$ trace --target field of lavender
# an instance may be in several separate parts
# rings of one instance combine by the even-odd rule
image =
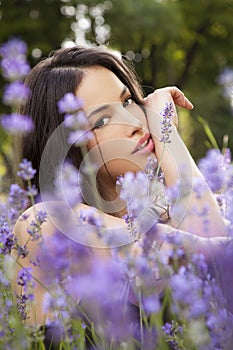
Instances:
[[[0,349],[80,349],[116,350],[125,349],[164,350],[168,349],[205,350],[231,350],[233,346],[233,299],[232,294],[233,280],[232,276],[233,262],[232,238],[233,232],[233,169],[230,150],[226,147],[222,150],[210,149],[204,158],[200,160],[199,167],[216,197],[227,225],[228,237],[223,243],[219,243],[213,248],[207,239],[205,249],[195,252],[187,252],[178,232],[160,237],[157,222],[134,221],[137,215],[148,203],[148,194],[155,196],[165,190],[162,184],[162,176],[157,166],[149,158],[146,172],[135,174],[130,173],[119,179],[121,190],[121,198],[128,202],[129,214],[125,218],[129,228],[129,238],[120,229],[101,237],[99,229],[102,223],[95,209],[91,208],[80,216],[77,225],[82,234],[87,234],[88,226],[103,243],[109,253],[107,258],[90,252],[89,246],[69,238],[69,233],[57,232],[50,237],[50,244],[45,244],[52,249],[43,249],[43,224],[48,218],[48,212],[35,210],[33,221],[24,212],[28,205],[34,205],[38,190],[31,184],[35,173],[30,160],[22,159],[16,166],[18,178],[16,182],[10,184],[8,192],[1,204],[0,233]],[[30,93],[23,83],[23,79],[30,69],[26,59],[26,44],[18,39],[12,39],[0,47],[2,77],[7,81],[2,97],[2,103],[11,109],[10,113],[1,116],[1,126],[10,139],[18,140],[34,128],[29,116],[20,115],[17,111],[20,104],[24,103]],[[77,169],[71,163],[63,163],[62,188],[72,208],[81,201],[81,194],[77,189],[80,179]],[[33,310],[37,301],[34,295],[35,283],[45,284],[46,292],[43,301],[43,313],[49,315],[43,324],[34,326],[28,322],[29,310]],[[65,122],[71,131],[69,141],[72,145],[85,126],[85,120],[78,114]],[[21,245],[14,232],[14,225],[19,217],[27,226],[26,244]],[[169,118],[172,106],[167,105],[162,113],[164,117],[162,142],[166,145],[169,140]],[[60,112],[70,111],[72,105],[76,111],[79,102],[69,95],[59,102]],[[28,247],[31,241],[37,242],[40,248],[40,254],[30,261],[31,266],[24,266],[23,262],[30,254]],[[45,282],[33,279],[33,268],[42,264],[47,276]],[[208,235],[208,221],[206,217],[208,210],[200,213]],[[175,188],[166,195],[168,202],[174,200],[174,196],[177,192]],[[132,254],[127,246],[137,245],[139,253]],[[202,196],[201,186],[195,186],[196,196]],[[161,251],[161,240],[166,242],[169,248]],[[61,179],[56,178],[57,189]],[[27,187],[21,185],[22,179]],[[77,122],[81,126],[77,131]],[[144,235],[139,234],[144,229]],[[134,191],[138,188],[143,191]]]

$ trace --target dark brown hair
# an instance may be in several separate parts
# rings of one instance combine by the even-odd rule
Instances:
[[[25,83],[31,90],[31,95],[26,105],[22,107],[21,113],[31,116],[35,126],[34,131],[23,140],[23,157],[31,161],[33,166],[37,171],[34,181],[34,183],[39,189],[39,170],[41,158],[48,139],[53,132],[63,121],[63,116],[59,113],[57,105],[58,101],[68,92],[75,93],[84,76],[84,69],[93,66],[101,66],[107,68],[115,74],[129,90],[135,102],[141,105],[142,101],[142,92],[135,74],[133,70],[126,61],[120,59],[114,54],[106,50],[91,47],[75,46],[76,47],[62,49],[55,51],[47,58],[43,60],[34,67],[26,78]],[[82,160],[81,152],[79,148],[71,148],[68,155],[75,166],[79,167]]]

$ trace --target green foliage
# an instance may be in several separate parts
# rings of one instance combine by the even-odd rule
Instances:
[[[69,18],[62,15],[60,8],[61,6],[61,1],[55,0],[3,0],[0,5],[1,17],[1,27],[0,42],[4,42],[13,36],[18,36],[28,44],[30,53],[34,49],[38,48],[42,51],[42,55],[47,55],[52,50],[59,48],[63,40],[69,35],[71,22]],[[33,63],[35,63],[36,58]]]
[[[202,125],[206,135],[207,136],[209,141],[208,144],[209,148],[215,148],[219,149],[218,143],[217,142],[208,124],[205,120],[205,119],[200,116],[199,115],[198,120],[201,124]]]

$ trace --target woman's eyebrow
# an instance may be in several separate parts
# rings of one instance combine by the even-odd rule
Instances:
[[[88,119],[94,115],[95,114],[102,112],[104,110],[109,108],[109,104],[105,104],[107,105],[103,105],[98,108],[97,108],[90,113],[87,117]],[[124,86],[120,94],[120,99],[122,99],[122,98],[128,90],[129,89],[125,86]]]
[[[124,86],[120,95],[120,97],[121,99],[124,95],[128,90],[129,89],[125,86]]]
[[[104,110],[109,108],[109,107],[108,103],[107,105],[103,105],[98,108],[97,108],[94,110],[88,115],[87,116],[88,119],[94,115],[94,114],[98,114],[98,113],[103,111]]]

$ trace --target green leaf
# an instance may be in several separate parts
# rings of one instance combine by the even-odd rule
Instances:
[[[215,148],[219,149],[219,146],[216,139],[211,130],[206,120],[200,116],[196,117],[202,126],[206,135],[208,138],[210,142],[210,145],[209,143],[207,144],[211,147],[208,148]]]

